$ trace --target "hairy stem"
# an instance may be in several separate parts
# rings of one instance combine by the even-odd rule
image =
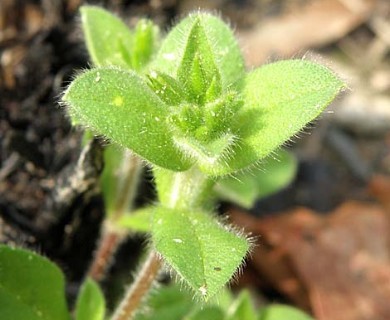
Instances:
[[[114,221],[122,217],[125,212],[133,209],[133,204],[137,189],[142,168],[142,163],[141,159],[137,156],[129,152],[125,152],[123,162],[123,167],[119,175],[124,175],[119,177],[119,183],[118,194],[116,200],[112,219]]]
[[[124,298],[119,305],[111,319],[112,320],[129,320],[133,318],[139,308],[140,305],[152,286],[162,266],[162,262],[156,252],[152,250],[146,260],[133,284],[125,294]]]
[[[107,215],[104,223],[101,237],[88,273],[89,276],[96,281],[101,281],[104,277],[109,267],[118,248],[126,237],[126,233],[123,229],[116,226],[116,222],[128,211],[132,209],[140,175],[142,171],[142,161],[136,156],[126,151],[123,156],[122,164],[118,178],[118,194],[115,201],[113,211],[111,215]]]
[[[94,255],[94,258],[90,266],[88,273],[89,277],[99,282],[102,281],[105,275],[113,260],[113,258],[119,246],[123,240],[127,236],[124,232],[115,228],[107,227],[107,222],[103,227],[103,231],[97,248]]]
[[[209,204],[210,197],[213,195],[211,190],[216,181],[208,177],[197,168],[194,167],[184,172],[173,172],[168,170],[160,169],[154,171],[155,178],[159,200],[160,204],[166,207],[171,208],[190,210],[194,210],[197,208],[203,208]]]

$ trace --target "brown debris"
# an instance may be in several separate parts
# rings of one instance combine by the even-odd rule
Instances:
[[[388,212],[378,205],[351,201],[343,204],[328,216],[321,216],[308,209],[298,208],[280,216],[261,219],[256,219],[238,211],[231,212],[231,220],[260,237],[250,267],[257,270],[259,276],[266,279],[293,302],[302,308],[312,311],[317,320],[333,320],[337,319],[350,320],[390,320],[390,306],[388,302],[390,298],[390,228]]]
[[[369,191],[373,196],[379,200],[382,205],[386,208],[389,215],[390,215],[390,178],[389,176],[381,175],[377,174],[372,177],[369,183],[368,187]]]
[[[31,1],[26,1],[26,4],[21,1],[9,0],[2,0],[0,3],[0,45],[7,41],[13,41],[22,37],[27,39],[38,33],[43,28],[44,22],[44,14],[38,5],[31,3]]]

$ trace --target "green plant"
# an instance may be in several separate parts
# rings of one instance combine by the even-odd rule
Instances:
[[[259,192],[258,183],[243,172],[260,167],[267,157],[311,121],[316,118],[343,88],[345,84],[326,67],[304,60],[288,60],[269,64],[249,72],[245,71],[242,55],[230,28],[217,17],[207,13],[191,14],[170,31],[161,43],[158,28],[149,21],[142,20],[132,32],[119,19],[96,7],[82,7],[82,19],[87,45],[94,67],[76,77],[64,94],[63,101],[73,122],[109,139],[114,145],[105,150],[106,167],[101,179],[107,215],[107,240],[116,235],[113,247],[118,244],[126,228],[151,233],[150,252],[138,276],[112,317],[113,320],[128,319],[134,316],[164,263],[178,275],[180,281],[190,288],[197,299],[211,302],[237,272],[251,248],[251,241],[244,233],[217,217],[213,211],[215,198],[232,200],[249,207]],[[104,319],[104,300],[99,288],[93,280],[86,280],[76,306],[76,319]],[[152,169],[155,179],[158,200],[155,204],[139,210],[129,210],[141,167],[141,159]],[[217,306],[209,305],[206,309],[182,313],[189,319],[257,319],[256,314],[246,298],[239,298],[245,302],[237,302],[248,316],[233,317]],[[244,192],[230,176],[253,186]],[[97,265],[104,263],[105,255],[96,257]],[[0,275],[5,273],[0,255]],[[270,190],[278,189],[282,184],[274,184]],[[104,272],[91,272],[99,278]],[[97,310],[87,305],[92,304],[99,306]],[[258,319],[270,319],[264,314]],[[21,255],[33,254],[22,251]]]
[[[69,320],[71,317],[67,309],[64,291],[64,276],[57,266],[45,258],[27,250],[13,248],[0,244],[0,302],[1,318],[5,320],[55,320]],[[277,320],[281,319],[300,320],[310,320],[311,318],[298,310],[291,307],[280,305],[271,305],[257,312],[247,291],[242,292],[235,298],[228,290],[223,290],[220,294],[217,302],[214,298],[205,306],[194,304],[191,292],[181,290],[177,284],[163,287],[151,294],[146,311],[137,315],[136,320],[209,320]],[[73,315],[75,320],[100,320],[105,319],[105,299],[97,283],[90,279],[86,279],[79,292]]]

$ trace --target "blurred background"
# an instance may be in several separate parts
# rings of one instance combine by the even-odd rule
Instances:
[[[221,204],[220,210],[229,213],[230,219],[256,237],[257,245],[236,287],[249,287],[260,305],[268,301],[289,303],[309,312],[320,320],[390,320],[390,179],[390,0],[384,0],[157,0],[114,0],[108,1],[56,0],[0,0],[0,242],[21,244],[38,250],[56,261],[67,274],[69,296],[74,295],[92,254],[103,216],[100,193],[87,185],[77,188],[67,185],[67,179],[76,166],[89,166],[79,162],[81,132],[72,129],[58,100],[61,94],[76,72],[90,67],[79,24],[78,7],[86,3],[100,5],[116,13],[132,26],[141,18],[150,18],[164,30],[187,13],[199,9],[217,12],[234,27],[244,54],[248,69],[284,58],[305,58],[323,63],[335,71],[348,85],[349,89],[330,106],[320,119],[299,135],[288,147],[299,163],[293,181],[281,191],[257,201],[253,209],[248,210],[226,203]],[[134,264],[139,254],[143,237],[135,236],[124,244],[110,273],[112,281],[121,282],[121,274]],[[150,178],[146,175],[139,202],[152,198]],[[57,203],[56,196],[61,188],[68,191],[67,202]]]

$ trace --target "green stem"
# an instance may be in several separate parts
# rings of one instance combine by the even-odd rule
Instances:
[[[192,167],[190,170],[182,172],[174,172],[162,169],[155,170],[156,183],[159,199],[161,205],[170,208],[191,210],[204,208],[210,204],[211,194],[215,181],[203,173],[196,167]]]
[[[117,221],[127,212],[132,209],[134,200],[142,171],[142,160],[137,156],[125,151],[123,157],[120,172],[118,179],[118,194],[115,201],[112,214],[107,216],[103,224],[102,234],[88,273],[90,277],[97,281],[101,281],[104,277],[109,267],[118,248],[126,237],[127,232],[122,228],[117,226]]]
[[[159,199],[162,206],[178,209],[192,210],[206,207],[209,203],[209,199],[211,195],[211,189],[214,185],[214,181],[205,175],[195,167],[185,172],[174,172],[163,169],[154,169]],[[142,302],[147,296],[162,266],[162,262],[156,252],[152,250],[141,269],[131,287],[125,294],[114,314],[111,320],[128,320],[133,319]]]
[[[114,207],[113,216],[110,218],[114,221],[117,221],[119,219],[127,212],[132,210],[135,196],[139,182],[140,176],[142,172],[142,163],[141,159],[137,156],[125,150],[123,158],[122,164],[122,168],[120,171],[118,185],[119,183],[118,194]]]
[[[145,299],[153,284],[161,268],[162,262],[156,252],[152,251],[147,258],[138,274],[136,279],[132,285],[126,293],[123,299],[114,313],[111,320],[128,320],[133,319],[141,303]]]
[[[103,224],[101,235],[98,244],[96,251],[95,251],[93,260],[91,264],[87,275],[96,281],[100,282],[105,276],[107,271],[113,260],[113,258],[118,248],[125,238],[126,238],[127,232],[121,228],[116,227],[110,220],[111,219],[106,219]]]

